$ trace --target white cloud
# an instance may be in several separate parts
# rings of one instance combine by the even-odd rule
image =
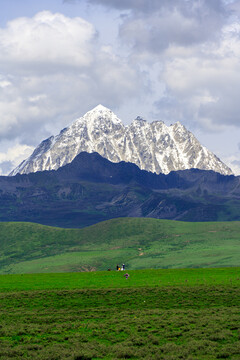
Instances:
[[[189,116],[201,126],[211,129],[217,130],[219,127],[233,125],[240,126],[239,107],[240,77],[240,46],[239,27],[232,25],[224,28],[221,34],[221,40],[217,43],[209,42],[197,47],[193,46],[187,55],[182,53],[182,49],[177,47],[172,46],[165,54],[162,78],[166,86],[166,96],[175,99],[175,108],[181,117],[190,120]]]
[[[0,29],[0,62],[1,66],[9,69],[12,64],[11,70],[15,73],[18,71],[22,73],[45,71],[49,70],[52,72],[60,66],[65,66],[88,67],[93,60],[92,47],[96,37],[96,32],[93,26],[86,21],[78,17],[72,19],[60,14],[53,14],[48,11],[44,11],[37,14],[32,18],[18,18],[8,23],[6,28]]]
[[[111,8],[128,11],[122,18],[122,23],[119,30],[119,36],[124,45],[128,46],[131,61],[140,64],[141,68],[149,68],[146,72],[149,79],[149,86],[151,90],[165,87],[164,97],[161,93],[153,93],[151,98],[156,107],[156,115],[164,120],[174,121],[179,120],[187,124],[194,123],[194,126],[202,128],[206,131],[222,131],[229,125],[240,126],[239,115],[239,103],[238,96],[240,89],[240,29],[237,8],[238,1],[212,0],[182,1],[183,0],[143,1],[132,0],[126,1],[88,0],[89,3],[102,5]],[[152,70],[154,66],[155,80]]]
[[[8,148],[4,153],[0,151],[0,175],[5,175],[8,173],[15,167],[25,159],[32,153],[34,148],[26,145],[17,144],[12,147]]]
[[[122,23],[120,27],[119,36],[123,43],[128,46],[131,61],[140,64],[141,68],[148,67],[148,77],[151,73],[150,89],[159,88],[159,84],[165,88],[164,96],[160,93],[157,100],[157,94],[152,94],[152,100],[156,106],[156,113],[161,119],[171,121],[180,120],[187,124],[191,123],[208,131],[222,131],[229,125],[240,126],[238,96],[240,89],[240,29],[237,8],[238,1],[207,0],[187,1],[178,0],[164,1],[142,1],[132,0],[126,1],[88,0],[89,3],[102,5],[106,7],[129,10],[122,18]],[[155,78],[151,69],[154,65]]]
[[[231,155],[221,159],[231,168],[231,169],[236,176],[240,176],[240,153],[236,153]]]
[[[17,164],[29,152],[25,149],[31,149],[40,143],[43,139],[55,134],[64,127],[93,107],[100,103],[110,107],[118,107],[127,100],[135,97],[137,92],[141,97],[144,87],[141,75],[136,66],[127,62],[125,58],[115,54],[112,47],[100,44],[97,32],[93,25],[79,17],[71,18],[59,13],[54,14],[48,11],[43,11],[30,18],[24,17],[15,19],[9,22],[5,28],[0,28],[0,141],[11,141],[12,151],[9,147],[6,153],[1,152],[0,161],[4,174],[12,166]],[[18,152],[22,155],[14,157]]]
[[[33,148],[29,146],[25,145],[18,144],[8,149],[7,152],[1,153],[0,154],[0,162],[6,161],[10,161],[16,164],[19,162],[19,159],[23,160],[25,157],[30,155],[33,150]]]
[[[174,0],[152,0],[148,1],[144,0],[88,0],[88,3],[95,5],[101,5],[111,9],[117,9],[125,12],[122,16],[123,21],[120,30],[120,36],[124,42],[128,43],[133,46],[135,52],[140,55],[145,51],[156,54],[173,44],[188,46],[201,43],[209,39],[216,39],[221,28],[226,22],[231,13],[224,0],[196,0],[192,1]]]
[[[116,107],[121,118],[121,109],[127,114],[131,105],[134,115],[140,115],[139,107],[147,117],[155,105],[155,118],[173,122],[179,120],[207,131],[219,131],[230,125],[239,126],[240,56],[240,33],[237,9],[240,2],[232,1],[228,7],[225,0],[198,0],[194,1],[172,0],[121,0],[85,0],[89,3],[102,5],[115,9],[114,15],[119,14],[116,24],[121,23],[118,42],[107,44],[100,43],[103,39],[92,24],[79,17],[71,18],[59,13],[54,14],[48,11],[43,11],[30,18],[25,17],[10,21],[5,28],[0,28],[0,138],[31,147],[36,145],[45,138],[56,133],[76,118],[101,102],[115,111]],[[99,17],[106,16],[106,23],[111,16],[112,11],[104,12],[99,11]],[[98,23],[104,24],[105,18]],[[68,0],[64,2],[76,2]]]
[[[206,16],[204,19],[202,14],[197,15],[193,14],[189,15],[177,8],[171,9],[167,8],[155,13],[148,14],[144,16],[134,16],[130,17],[124,21],[120,29],[120,36],[123,41],[133,46],[134,51],[140,55],[147,50],[152,56],[161,54],[161,52],[173,45],[178,45],[186,47],[186,48],[195,44],[199,44],[216,37],[218,30],[220,30],[222,26],[221,16]]]
[[[1,116],[0,139],[14,139],[17,135],[19,140],[28,145],[36,144],[46,137],[57,131],[83,113],[101,102],[110,107],[121,105],[125,100],[135,96],[138,89],[143,89],[144,85],[136,67],[127,63],[124,58],[114,54],[111,46],[105,47],[100,44],[94,26],[79,17],[70,18],[61,14],[53,14],[47,10],[37,14],[32,18],[20,18],[10,21],[5,28],[0,29],[0,112]]]

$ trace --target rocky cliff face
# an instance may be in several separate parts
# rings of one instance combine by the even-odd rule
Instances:
[[[21,174],[46,170],[55,170],[71,162],[80,153],[84,151],[91,153],[96,152],[102,156],[113,162],[118,162],[122,161],[134,163],[141,169],[153,172],[167,174],[172,171],[194,168],[206,170],[212,170],[227,175],[232,174],[232,171],[212,153],[200,144],[193,134],[186,129],[182,124],[178,122],[168,127],[161,121],[156,121],[149,123],[138,116],[129,126],[125,126],[109,108],[99,105],[84,115],[67,128],[63,129],[57,136],[53,136],[45,140],[36,148],[31,156],[20,164],[16,169],[12,171],[9,175]]]

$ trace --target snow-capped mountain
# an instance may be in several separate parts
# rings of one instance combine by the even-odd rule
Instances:
[[[179,121],[170,126],[165,125],[163,121],[156,121],[149,123],[138,116],[129,126],[125,126],[117,116],[109,109],[101,105],[99,105],[93,109],[64,129],[56,137],[52,136],[44,141],[34,150],[33,154],[10,173],[9,175],[13,175],[46,170],[56,169],[70,162],[81,152],[85,151],[90,153],[95,152],[113,162],[118,162],[122,161],[134,163],[141,169],[153,172],[166,174],[172,171],[194,168],[206,170],[213,170],[222,174],[228,175],[232,173],[231,169],[224,164],[219,158],[199,143],[192,133],[187,130]]]

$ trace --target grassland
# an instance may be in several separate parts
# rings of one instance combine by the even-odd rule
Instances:
[[[35,273],[68,272],[115,269],[117,263],[125,263],[128,269],[163,268],[184,268],[240,266],[240,222],[219,222],[193,223],[143,218],[119,218],[100,223],[83,229],[66,229],[56,228],[29,223],[0,223],[0,274],[21,273]]]
[[[127,359],[202,360],[225,359],[239,360],[240,350],[240,332],[239,328],[240,318],[240,268],[214,269],[148,270],[129,270],[130,277],[127,281],[123,276],[123,272],[110,271],[100,272],[52,274],[0,275],[0,358],[4,360],[17,359],[55,360],[112,359]]]
[[[192,286],[213,286],[217,285],[226,287],[231,286],[240,286],[240,267],[232,268],[216,268],[194,269],[157,269],[135,270],[126,270],[131,275],[127,282],[123,277],[124,272],[110,271],[71,273],[25,274],[0,275],[0,292],[26,291],[47,290],[64,290],[87,289],[112,289],[143,287]]]

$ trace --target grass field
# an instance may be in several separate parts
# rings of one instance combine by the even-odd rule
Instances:
[[[51,360],[64,359],[74,360],[93,359],[133,359],[196,360],[227,359],[239,360],[240,348],[240,268],[163,270],[128,270],[130,277],[127,281],[123,276],[123,272],[110,271],[98,272],[50,274],[0,275],[0,358],[5,360],[14,359],[47,359]]]
[[[183,268],[240,266],[240,222],[219,222],[193,223],[143,218],[119,218],[100,223],[83,229],[66,229],[56,228],[29,223],[0,223],[0,274],[17,273],[37,273],[85,271],[115,269],[117,263],[125,263],[128,269],[167,268]]]
[[[195,269],[158,269],[136,270],[126,270],[131,275],[127,282],[123,277],[124,272],[110,271],[71,273],[27,274],[0,275],[0,291],[3,292],[42,290],[57,290],[94,289],[110,289],[128,287],[150,287],[183,286],[213,286],[217,285],[224,286],[240,286],[240,267],[236,268],[217,268]]]

